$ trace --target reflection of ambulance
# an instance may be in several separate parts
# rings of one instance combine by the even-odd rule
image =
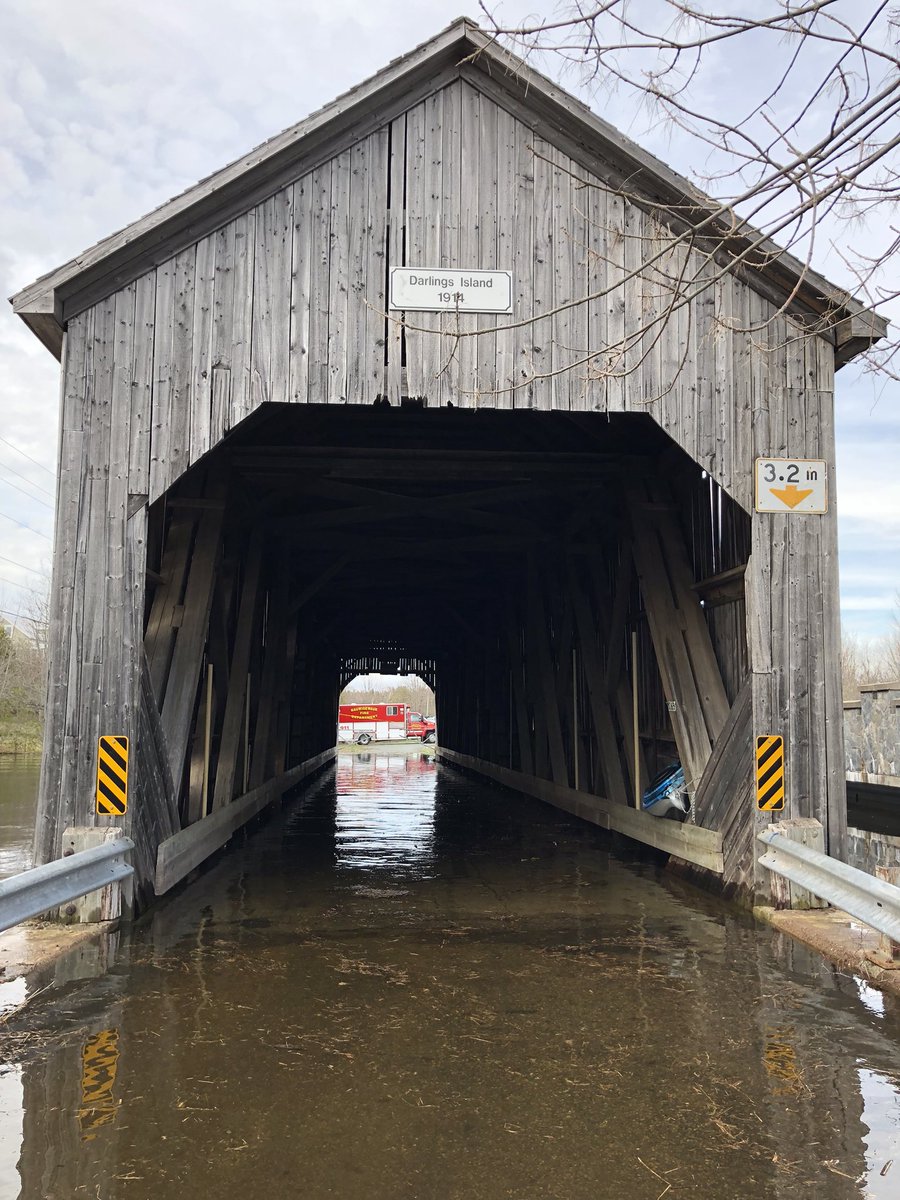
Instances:
[[[374,741],[404,740],[408,738],[419,738],[423,741],[434,741],[435,731],[434,721],[412,712],[407,704],[339,705],[338,743],[356,742],[362,746]]]

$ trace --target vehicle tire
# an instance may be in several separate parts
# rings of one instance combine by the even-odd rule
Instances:
[[[424,736],[422,740],[423,744],[434,744],[436,740],[436,736],[434,732],[429,732]]]
[[[372,739],[370,735],[366,733],[361,733],[357,738],[357,744],[363,746],[369,745]]]

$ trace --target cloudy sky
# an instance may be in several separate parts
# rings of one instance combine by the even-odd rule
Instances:
[[[0,283],[5,297],[328,101],[460,16],[460,1],[332,0],[327,4],[273,0],[263,8],[241,0],[30,0],[26,5],[0,0]],[[845,628],[866,639],[886,632],[900,587],[900,386],[864,376],[851,365],[838,375],[837,412],[842,605]],[[29,591],[49,568],[56,445],[58,366],[4,304],[0,319],[0,607],[7,616],[28,611]],[[604,115],[684,173],[695,174],[705,166],[688,142],[636,112],[631,99],[592,95]],[[744,52],[742,76],[723,48],[705,84],[708,104],[727,106],[757,73]],[[839,283],[844,281],[840,259],[823,247],[818,265]],[[501,9],[508,24],[536,8],[513,0]],[[850,16],[860,9],[856,0],[836,0]],[[569,73],[564,82],[575,91],[579,81]],[[558,65],[538,63],[552,75]]]

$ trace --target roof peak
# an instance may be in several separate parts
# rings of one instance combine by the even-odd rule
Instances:
[[[455,18],[444,29],[324,106],[61,266],[47,273],[11,298],[14,309],[57,357],[61,355],[62,333],[66,321],[287,185],[460,76],[476,83],[512,111],[522,110],[539,135],[573,151],[589,172],[606,163],[630,193],[641,193],[661,213],[669,205],[682,214],[691,213],[713,234],[723,209],[672,169],[600,118],[585,104],[539,72],[466,15]],[[887,324],[846,293],[810,271],[773,242],[765,244],[767,282],[793,303],[794,297],[811,312],[834,311],[855,322],[856,338],[883,336]],[[725,213],[726,234],[734,241],[732,213]],[[462,41],[478,52],[459,55]],[[746,237],[760,236],[747,228]]]

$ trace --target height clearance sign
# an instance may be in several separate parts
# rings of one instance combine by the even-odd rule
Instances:
[[[828,509],[826,463],[822,460],[807,460],[776,458],[757,458],[756,463],[756,512],[811,514],[824,514]]]

